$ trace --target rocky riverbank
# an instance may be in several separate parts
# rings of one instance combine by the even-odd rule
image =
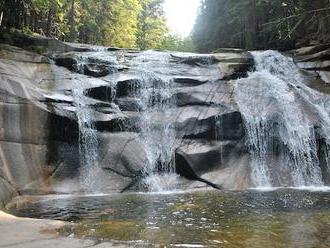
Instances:
[[[78,239],[67,237],[60,237],[56,231],[59,228],[66,224],[66,223],[59,221],[49,220],[45,220],[22,218],[18,218],[0,211],[0,236],[1,242],[0,247],[27,248],[57,247],[59,246],[65,248],[72,248],[95,247],[99,248],[106,247],[113,247],[113,244],[107,242],[100,244],[95,242],[91,240],[86,240]],[[114,247],[127,247],[125,246],[117,245]]]

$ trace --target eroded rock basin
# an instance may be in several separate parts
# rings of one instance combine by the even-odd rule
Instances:
[[[32,198],[28,203],[16,205],[10,209],[11,213],[21,217],[26,217],[52,219],[68,221],[72,223],[57,230],[63,236],[96,240],[102,242],[108,241],[117,242],[122,245],[142,247],[161,247],[165,246],[176,247],[291,247],[330,247],[330,191],[313,191],[290,189],[279,189],[271,191],[257,191],[253,190],[242,192],[198,191],[191,192],[163,193],[99,195],[79,196],[80,195],[50,196]]]

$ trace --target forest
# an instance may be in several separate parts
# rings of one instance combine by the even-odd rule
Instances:
[[[222,47],[232,47],[252,50],[257,49],[269,49],[286,50],[305,45],[325,43],[330,42],[330,0],[201,0],[198,16],[190,37],[183,38],[172,34],[167,26],[163,6],[164,0],[21,0],[0,0],[0,30],[7,30],[15,29],[27,34],[35,33],[65,41],[121,47],[125,48],[154,49],[160,49],[184,51],[210,52]]]
[[[199,15],[196,22],[192,36],[198,50],[204,52],[209,52],[221,47],[234,47],[248,49],[272,49],[285,50],[305,45],[330,42],[330,4],[329,0],[203,0],[201,4]]]
[[[184,50],[193,50],[191,39],[184,39],[169,33],[164,15],[163,7],[162,7],[164,0],[101,0],[97,1],[91,0],[0,0],[0,28],[3,30],[15,29],[20,30],[27,34],[31,34],[35,33],[65,41],[122,47],[128,48],[153,49]]]

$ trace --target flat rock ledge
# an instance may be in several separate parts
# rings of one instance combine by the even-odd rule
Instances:
[[[56,232],[57,229],[65,225],[65,222],[50,220],[44,220],[23,218],[19,218],[0,211],[0,247],[23,248],[45,248],[43,247],[52,248],[58,247],[65,248],[75,248],[94,247],[98,248],[113,247],[119,248],[128,246],[123,245],[113,244],[108,242],[102,243],[90,240],[86,240],[59,236]]]

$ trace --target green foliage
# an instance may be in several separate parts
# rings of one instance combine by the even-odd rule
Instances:
[[[168,32],[168,28],[167,28],[162,7],[164,0],[140,0],[142,6],[142,10],[139,16],[138,21],[138,28],[137,39],[138,47],[142,49],[161,48],[164,41]]]
[[[58,0],[1,0],[5,2],[0,2],[1,9],[4,9],[4,19],[0,28],[7,29],[14,27],[23,31],[23,33],[30,34],[37,33],[66,41],[75,42],[96,44],[121,47],[146,49],[167,48],[184,50],[185,43],[191,47],[187,50],[192,50],[191,43],[175,38],[175,42],[170,45],[170,38],[164,15],[163,6],[163,0]]]
[[[34,34],[31,29],[27,26],[24,26],[22,29],[22,33],[28,35],[33,35]]]
[[[136,34],[138,31],[138,17],[142,7],[139,0],[118,0],[114,3],[113,3],[110,10],[112,14],[112,18],[108,21],[107,25],[111,28],[105,29],[105,41],[110,45],[121,47],[133,48],[136,47],[136,41],[137,39]]]
[[[44,46],[27,46],[29,47],[25,47],[25,49],[39,54],[42,54],[46,52],[46,50]]]
[[[313,42],[329,42],[330,38],[329,34],[330,30],[330,4],[328,0],[222,0],[203,0],[199,15],[193,33],[193,39],[199,51],[211,51],[221,47],[237,47],[249,49],[266,49],[270,48],[281,49],[287,49],[294,48],[297,44],[302,45],[307,45]]]
[[[178,36],[174,35],[169,35],[167,36],[166,36],[162,43],[161,48],[167,50],[172,51],[191,52],[195,52],[195,46],[191,37],[182,38]]]

